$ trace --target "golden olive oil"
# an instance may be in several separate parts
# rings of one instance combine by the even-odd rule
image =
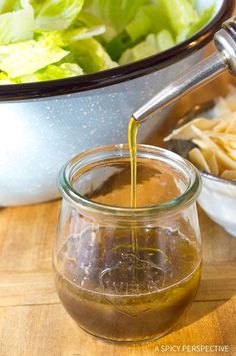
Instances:
[[[136,143],[137,134],[139,126],[139,122],[132,117],[131,118],[129,123],[128,132],[128,140],[130,153],[131,171],[131,208],[135,208],[137,204],[137,141]]]
[[[132,208],[136,208],[137,204],[137,135],[139,124],[139,122],[132,117],[131,118],[129,123],[128,132],[128,139],[130,155],[131,173],[131,206]],[[137,254],[138,249],[136,236],[135,227],[133,227],[131,232],[132,238],[132,242],[133,252]]]

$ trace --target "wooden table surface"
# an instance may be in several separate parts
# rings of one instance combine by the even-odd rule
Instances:
[[[106,343],[87,334],[78,327],[73,320],[69,317],[60,303],[55,288],[51,261],[52,247],[60,205],[59,201],[39,205],[1,209],[0,216],[0,356],[114,356],[155,355],[159,354],[172,355],[236,355],[236,238],[230,237],[222,228],[211,221],[203,212],[199,211],[203,245],[204,259],[202,281],[195,301],[186,316],[170,334],[153,342],[134,345],[123,345]],[[173,116],[173,120],[194,104],[208,99],[225,92],[229,77],[225,75],[182,100]],[[219,345],[228,347],[228,352],[206,351],[200,352],[186,347],[196,346]],[[169,123],[154,136],[151,142],[157,145],[161,143],[161,138],[168,129]],[[167,350],[173,346],[172,352]],[[180,347],[180,352],[175,351]]]

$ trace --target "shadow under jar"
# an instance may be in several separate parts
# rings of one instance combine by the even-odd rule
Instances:
[[[197,291],[201,273],[201,244],[198,219],[196,208],[196,199],[199,193],[201,182],[196,169],[188,162],[174,153],[155,147],[139,145],[137,151],[137,208],[130,208],[131,189],[130,184],[130,167],[129,148],[124,145],[116,145],[88,151],[74,158],[62,169],[59,179],[59,185],[63,198],[62,206],[54,248],[54,264],[56,275],[56,284],[60,299],[68,312],[81,328],[96,336],[113,341],[134,342],[153,339],[162,336],[170,330],[192,303]]]

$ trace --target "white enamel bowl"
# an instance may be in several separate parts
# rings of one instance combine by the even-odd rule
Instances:
[[[17,85],[5,85],[0,87],[0,206],[5,206],[36,203],[54,199],[59,196],[56,185],[56,180],[60,167],[73,156],[92,147],[109,145],[121,142],[127,142],[127,127],[129,118],[131,114],[161,89],[200,60],[205,46],[212,38],[215,31],[220,27],[221,23],[231,15],[234,2],[226,0],[217,0],[216,12],[212,20],[192,38],[164,52],[135,63],[90,75],[48,82]],[[144,142],[157,124],[158,120],[150,120],[140,131],[139,142]],[[208,7],[214,0],[201,0],[197,1],[199,8]],[[159,122],[163,120],[170,108],[159,117]]]

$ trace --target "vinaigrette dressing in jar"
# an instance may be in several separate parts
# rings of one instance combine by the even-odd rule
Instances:
[[[123,144],[91,150],[76,157],[61,171],[59,184],[63,199],[54,251],[54,263],[56,274],[56,284],[60,299],[68,312],[81,328],[94,335],[108,340],[124,342],[134,342],[153,339],[162,336],[170,330],[192,303],[198,288],[201,272],[201,244],[198,220],[195,202],[200,188],[200,180],[196,169],[188,162],[171,152],[149,146],[137,145],[137,164],[136,207],[131,207],[131,178],[129,148]]]

